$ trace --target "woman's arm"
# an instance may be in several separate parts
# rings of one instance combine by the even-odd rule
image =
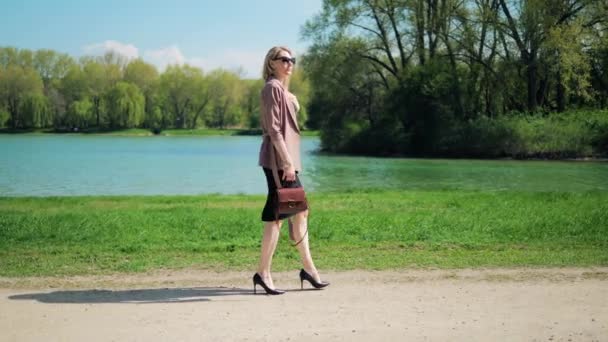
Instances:
[[[278,167],[283,170],[294,170],[295,167],[287,149],[284,138],[281,132],[281,116],[280,105],[283,101],[284,91],[277,85],[269,84],[263,89],[262,96],[262,112],[261,110],[263,124],[275,149],[277,158]]]

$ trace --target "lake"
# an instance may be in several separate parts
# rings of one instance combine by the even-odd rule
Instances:
[[[176,137],[154,136],[144,137],[125,137],[94,135],[0,135],[0,196],[134,195],[223,194],[262,194],[266,192],[264,176],[257,164],[258,153],[261,137],[256,136]],[[308,191],[346,191],[354,189],[417,189],[428,190],[453,189],[494,191],[513,190],[538,191],[571,191],[608,190],[608,162],[586,162],[487,160],[463,160],[353,157],[327,155],[316,153],[320,143],[318,137],[302,137],[303,172],[300,177]]]

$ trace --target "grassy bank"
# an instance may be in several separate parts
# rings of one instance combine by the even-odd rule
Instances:
[[[462,191],[386,192],[311,194],[310,234],[312,239],[312,251],[320,268],[341,270],[354,269],[385,269],[411,267],[459,268],[464,267],[571,266],[608,265],[608,193],[595,192],[581,193],[467,192]],[[264,196],[204,196],[6,198],[0,198],[0,276],[99,274],[117,272],[134,272],[162,268],[181,268],[186,267],[243,270],[253,270],[257,264],[261,232],[260,211],[264,201]],[[287,242],[287,232],[284,228],[274,262],[274,270],[285,270],[299,268],[298,254]]]

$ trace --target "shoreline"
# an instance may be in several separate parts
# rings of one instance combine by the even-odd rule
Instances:
[[[186,136],[195,137],[228,136],[261,136],[261,131],[256,129],[235,129],[231,128],[223,129],[173,129],[162,131],[156,134],[147,129],[135,129],[123,131],[119,130],[111,131],[101,131],[97,130],[91,131],[59,131],[59,132],[47,129],[43,129],[23,131],[19,130],[15,131],[4,128],[0,130],[0,135],[25,135],[38,136],[65,135],[88,136],[143,137],[182,137]],[[500,157],[458,156],[451,155],[439,156],[426,156],[395,154],[393,155],[374,155],[350,153],[339,153],[320,150],[315,153],[322,155],[341,157],[358,157],[392,159],[414,159],[437,160],[458,160],[503,161],[545,161],[550,162],[554,161],[569,162],[608,162],[608,156],[598,156],[562,157],[558,158],[533,156],[527,157],[520,157],[508,156]],[[320,131],[305,131],[301,132],[303,137],[320,137]]]

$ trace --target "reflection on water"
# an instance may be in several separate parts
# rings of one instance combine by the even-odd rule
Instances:
[[[335,191],[351,188],[416,189],[431,190],[446,189],[481,190],[565,191],[608,190],[608,163],[572,162],[469,160],[409,159],[389,159],[342,157],[328,157],[332,162],[323,161],[324,157],[313,158],[313,166],[310,177],[316,188],[331,191]]]
[[[263,173],[256,164],[261,137],[132,137],[40,135],[0,135],[0,196],[10,196],[167,194],[238,193],[261,194],[266,191]],[[301,178],[308,191],[338,191],[375,188],[390,189],[429,189],[497,190],[566,191],[608,190],[608,163],[594,162],[491,161],[475,160],[440,160],[348,157],[323,155],[315,153],[319,145],[319,139],[305,137],[302,142],[304,171]]]

